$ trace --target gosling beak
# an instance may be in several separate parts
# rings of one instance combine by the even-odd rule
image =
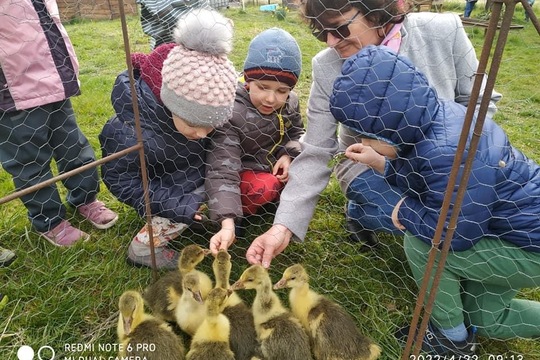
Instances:
[[[230,289],[233,290],[238,290],[245,289],[244,283],[240,280],[238,280],[232,285],[231,285]]]
[[[287,280],[284,278],[283,278],[277,282],[277,283],[273,285],[273,289],[281,289],[287,286]]]
[[[204,256],[207,256],[211,254],[211,250],[209,249],[203,249],[203,252]]]
[[[193,293],[193,297],[198,303],[203,304],[204,302],[202,298],[201,292],[200,291],[196,291],[194,292]]]
[[[128,335],[131,333],[131,329],[132,321],[133,319],[130,317],[123,319],[123,325],[125,333]]]

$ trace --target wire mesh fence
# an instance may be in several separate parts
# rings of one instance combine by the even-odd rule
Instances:
[[[76,209],[68,204],[73,195],[61,181],[56,186],[60,200],[52,199],[61,217],[89,235],[90,239],[65,248],[51,245],[31,224],[27,209],[18,198],[0,204],[0,246],[14,250],[18,259],[8,267],[0,269],[2,287],[0,292],[10,298],[0,311],[0,357],[7,359],[30,359],[29,350],[19,350],[29,345],[39,359],[105,359],[118,357],[120,344],[117,335],[119,297],[124,291],[132,289],[142,291],[169,270],[163,269],[154,274],[150,268],[134,266],[127,262],[130,246],[137,234],[144,236],[146,204],[133,194],[143,187],[141,177],[123,178],[124,182],[103,182],[105,168],[123,176],[134,168],[140,170],[139,154],[136,150],[98,166],[100,178],[97,198],[119,215],[118,221],[108,229],[98,230]],[[400,327],[411,323],[419,291],[405,254],[402,235],[377,232],[379,243],[375,249],[366,249],[364,244],[352,241],[346,226],[345,208],[348,202],[334,173],[317,202],[304,242],[292,242],[283,253],[273,260],[269,273],[273,283],[277,282],[286,268],[296,263],[302,263],[309,273],[311,288],[341,304],[354,318],[361,332],[374,340],[382,349],[381,359],[399,359],[403,354],[403,346],[394,335]],[[78,126],[98,159],[138,144],[134,122],[130,122],[131,134],[121,133],[116,147],[103,151],[103,127],[113,116],[131,106],[130,76],[118,77],[126,68],[126,53],[149,54],[155,44],[143,33],[139,16],[129,15],[126,20],[130,49],[124,48],[121,18],[109,21],[82,20],[64,24],[80,63],[81,95],[71,98]],[[513,144],[534,160],[540,160],[537,148],[539,132],[536,125],[540,112],[540,92],[536,86],[538,71],[536,58],[540,47],[540,38],[533,26],[524,22],[518,6],[511,22],[525,24],[524,30],[510,31],[494,89],[503,94],[494,119],[505,130]],[[305,124],[311,85],[313,80],[312,57],[327,47],[324,43],[316,41],[307,25],[299,19],[296,9],[289,11],[284,20],[279,20],[271,13],[259,11],[259,5],[230,3],[229,9],[219,8],[223,14],[234,21],[234,47],[229,56],[238,71],[242,70],[250,41],[263,30],[277,26],[289,31],[298,41],[302,54],[302,73],[294,90],[298,95],[300,111]],[[186,172],[181,154],[188,146],[191,152],[200,151],[185,141],[177,147],[171,145],[179,137],[171,124],[160,125],[161,133],[171,137],[171,143],[161,143],[152,136],[151,124],[141,122],[145,151],[151,143],[155,152],[146,152],[148,182],[156,181],[166,189],[159,204],[149,204],[165,214],[174,212],[174,206],[159,208],[160,204],[173,203],[177,195],[171,188],[177,169]],[[164,247],[157,246],[154,251],[166,249],[173,257],[190,243],[206,247],[220,226],[205,219],[210,216],[209,207],[201,194],[200,206],[195,209],[205,220],[189,227],[173,227],[165,220],[154,227],[163,230]],[[231,283],[235,282],[247,267],[246,252],[252,241],[271,227],[277,205],[269,204],[236,225],[237,240],[229,249],[232,257]],[[517,334],[510,339],[478,338],[478,359],[540,359],[539,342]],[[465,28],[479,58],[485,40],[484,29]],[[142,118],[158,120],[165,111],[158,101],[154,107],[139,103]],[[16,191],[11,175],[4,168],[0,173],[1,195],[8,196]],[[425,54],[422,71],[437,73],[442,69],[436,54]],[[540,300],[537,288],[526,286],[516,292],[519,299]],[[213,277],[212,256],[207,256],[197,268]],[[255,291],[237,291],[247,304],[253,303]],[[443,11],[463,12],[463,4],[445,4]],[[59,174],[58,169],[71,170],[51,159],[51,176]],[[288,306],[288,290],[275,290],[282,302]],[[62,156],[71,150],[61,141],[55,151]],[[26,195],[29,202],[39,200],[39,191]],[[205,184],[200,179],[191,183],[193,190]],[[40,173],[33,175],[36,183],[47,179]],[[26,170],[32,167],[31,161],[17,164]],[[440,42],[445,40],[442,32],[431,37]],[[57,110],[49,114],[50,119],[66,110]],[[0,123],[5,126],[6,112],[2,112]],[[416,43],[414,49],[421,53],[423,44]],[[165,160],[153,161],[160,151]],[[2,5],[2,13],[15,4]],[[508,277],[519,277],[521,269]],[[328,70],[329,81],[333,81],[332,71]],[[153,93],[148,85],[143,92]],[[201,171],[192,164],[190,170]],[[444,73],[439,78],[453,77]],[[137,88],[140,102],[142,90]],[[89,179],[83,177],[78,185]]]

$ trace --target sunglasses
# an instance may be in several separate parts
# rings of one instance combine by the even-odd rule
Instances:
[[[325,28],[321,30],[316,30],[312,31],[312,35],[316,37],[319,41],[327,43],[328,34],[331,34],[334,38],[344,39],[350,36],[350,31],[349,26],[361,12],[357,11],[355,15],[345,23],[335,28]]]

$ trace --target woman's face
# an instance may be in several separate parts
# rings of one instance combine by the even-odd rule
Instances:
[[[348,11],[329,19],[322,31],[326,33],[326,42],[327,46],[334,48],[342,58],[347,58],[351,56],[367,45],[379,45],[383,39],[378,35],[377,28],[372,25],[363,15],[359,13],[357,9],[354,8]],[[331,30],[345,27],[347,25],[350,35],[344,38],[338,34],[341,32],[331,31]],[[330,30],[325,32],[325,29]]]
[[[189,124],[184,120],[177,115],[173,114],[173,121],[176,129],[188,139],[191,140],[198,140],[206,137],[209,133],[213,131],[213,127],[203,127],[193,126]]]

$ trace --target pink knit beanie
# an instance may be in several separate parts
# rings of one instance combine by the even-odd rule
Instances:
[[[192,126],[211,127],[219,126],[229,120],[234,102],[238,75],[232,63],[227,56],[232,49],[232,42],[233,32],[232,21],[226,18],[216,10],[205,8],[199,8],[190,11],[179,19],[174,32],[176,46],[170,50],[168,57],[163,64],[162,73],[161,99],[164,105],[174,114],[178,116]]]

